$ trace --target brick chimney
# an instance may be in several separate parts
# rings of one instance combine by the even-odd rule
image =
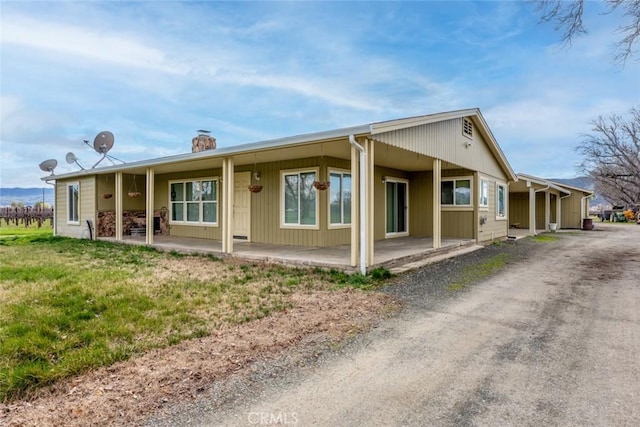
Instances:
[[[216,148],[216,139],[210,135],[210,131],[200,129],[197,136],[192,139],[192,153],[208,150],[212,150]]]

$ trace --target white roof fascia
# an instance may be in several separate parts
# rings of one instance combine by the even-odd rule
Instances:
[[[65,179],[74,177],[109,173],[119,171],[157,166],[178,162],[224,157],[255,151],[255,152],[284,147],[346,137],[350,135],[371,134],[371,124],[351,127],[275,139],[250,143],[229,147],[218,148],[214,150],[207,150],[195,153],[187,153],[159,158],[103,167],[95,169],[87,169],[74,172],[57,175],[50,175],[40,179],[44,181],[59,179]]]
[[[560,183],[553,181],[548,181],[550,182],[557,186],[571,190],[572,190],[586,194],[593,195],[595,191],[582,188],[569,185],[568,184]]]
[[[547,186],[560,192],[569,195],[572,193],[567,189],[562,187],[558,184],[543,178],[535,177],[530,175],[519,173],[518,176],[519,180],[530,181],[540,185]]]

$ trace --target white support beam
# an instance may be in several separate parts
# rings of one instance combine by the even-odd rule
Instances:
[[[433,159],[433,175],[432,179],[433,183],[433,205],[432,209],[433,217],[433,248],[438,249],[442,247],[441,236],[442,225],[441,222],[441,177],[442,165],[440,159]]]
[[[556,214],[555,221],[557,224],[557,230],[561,229],[561,196],[559,193],[556,197]]]
[[[358,165],[359,159],[359,152],[355,146],[351,145],[351,192],[352,196],[351,203],[351,257],[350,264],[353,268],[358,265],[359,250],[361,243],[359,240],[359,232],[360,228],[359,221],[359,209],[358,211],[360,197],[359,184],[360,186]]]
[[[120,242],[123,238],[123,175],[121,171],[115,172],[115,239]]]
[[[533,236],[536,235],[536,193],[532,184],[529,188],[529,235]]]
[[[375,202],[374,198],[375,182],[375,165],[374,140],[367,140],[367,153],[366,160],[367,164],[366,177],[366,186],[365,184],[367,195],[366,200],[367,222],[367,236],[366,240],[367,244],[367,267],[374,265],[374,253],[375,227],[374,220]]]
[[[229,158],[223,160],[222,189],[222,249],[224,253],[232,254],[233,250],[233,214],[234,192],[234,164],[233,159]]]
[[[550,202],[550,191],[546,190],[548,191],[545,191],[545,222],[544,227],[545,231],[549,231],[550,227],[549,228],[550,218],[550,213],[551,209]]]
[[[146,173],[146,242],[147,245],[153,245],[154,241],[154,209],[155,203],[154,198],[155,194],[154,184],[155,180],[154,175],[154,168],[147,168]]]

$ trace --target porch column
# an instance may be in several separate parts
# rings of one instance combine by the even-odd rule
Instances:
[[[155,206],[154,197],[154,168],[147,168],[146,173],[146,245],[153,245],[154,241],[154,204]]]
[[[222,193],[222,251],[229,254],[233,252],[233,207],[234,199],[233,195],[234,187],[234,164],[233,159],[229,158],[223,160]]]
[[[123,196],[122,186],[123,184],[123,177],[122,172],[116,172],[115,175],[115,237],[117,241],[121,241],[123,237]]]
[[[556,197],[556,216],[555,221],[557,224],[558,231],[561,227],[561,193],[559,193]]]
[[[374,140],[366,140],[366,147],[367,152],[366,161],[366,183],[365,187],[367,193],[366,197],[367,215],[367,248],[365,248],[367,255],[367,266],[372,266],[374,263],[374,247],[375,233],[374,220],[375,202],[374,197],[375,183]]]
[[[548,191],[545,191],[545,225],[544,227],[545,231],[549,231],[550,215],[550,209],[551,211],[550,204],[550,191],[546,190]]]
[[[536,219],[535,210],[536,212],[535,190],[530,182],[528,182],[529,188],[529,235],[534,236],[536,233]]]
[[[437,249],[442,247],[441,238],[441,166],[441,159],[433,159],[433,175],[432,179],[433,183],[433,205],[432,209],[433,217],[433,222],[432,226],[433,230],[433,248]]]
[[[358,167],[359,157],[359,153],[355,146],[351,145],[351,150],[351,230],[351,266],[354,267],[358,265],[359,249],[361,243],[359,240],[359,232],[360,228],[359,221],[359,213],[358,209],[361,196],[359,192],[359,171]]]

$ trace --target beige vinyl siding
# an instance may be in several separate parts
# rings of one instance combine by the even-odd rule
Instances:
[[[584,194],[577,192],[572,192],[571,196],[561,199],[561,228],[575,228],[579,229],[582,228],[581,207],[581,200]]]
[[[115,211],[116,192],[115,189],[115,174],[110,174],[106,175],[100,175],[96,177],[97,209],[100,212],[111,211]],[[111,198],[104,198],[107,194],[111,194]]]
[[[503,184],[508,192],[508,187],[505,182],[491,177],[481,176],[476,175],[476,179],[488,181],[488,206],[478,210],[478,214],[475,221],[475,225],[477,229],[477,242],[483,242],[503,238],[508,236],[509,220],[505,219],[497,219],[497,184]],[[506,195],[507,211],[507,218],[509,218],[510,199],[508,193]],[[486,221],[484,225],[480,225],[480,217],[486,217]],[[476,194],[475,203],[478,203],[478,197]],[[477,183],[475,189],[479,188]]]
[[[529,229],[529,194],[523,192],[509,193],[509,224],[513,225],[517,224],[517,227],[521,229]]]
[[[474,213],[473,209],[468,211],[442,211],[442,238],[455,238],[474,239]]]
[[[255,169],[261,173],[260,183],[263,187],[262,192],[251,194],[251,241],[256,242],[289,245],[312,246],[335,246],[350,243],[350,228],[328,229],[328,202],[329,194],[328,190],[320,191],[316,190],[319,204],[318,217],[319,230],[280,228],[281,218],[281,181],[280,170],[312,168],[319,167],[320,181],[328,181],[327,167],[350,169],[350,162],[346,160],[327,157],[314,157],[302,159],[256,164]],[[254,165],[235,168],[235,172],[253,170]]]
[[[417,236],[426,237],[433,236],[433,174],[430,170],[423,172],[417,172],[409,174],[409,198],[411,206],[409,218],[409,229],[412,236]]]
[[[504,173],[502,169],[485,142],[474,122],[473,138],[470,139],[462,134],[462,117],[450,120],[418,126],[410,128],[381,133],[372,136],[376,140],[417,153],[436,158],[458,165],[470,170],[477,170],[492,176],[503,177]],[[471,142],[471,146],[466,148],[467,142]]]
[[[57,235],[61,236],[79,238],[89,238],[90,235],[86,221],[91,219],[94,229],[96,224],[96,176],[90,176],[75,180],[56,181],[56,199],[58,203],[56,210]],[[68,204],[67,185],[73,183],[79,183],[79,199],[78,214],[79,224],[68,224],[67,216],[68,214]]]

